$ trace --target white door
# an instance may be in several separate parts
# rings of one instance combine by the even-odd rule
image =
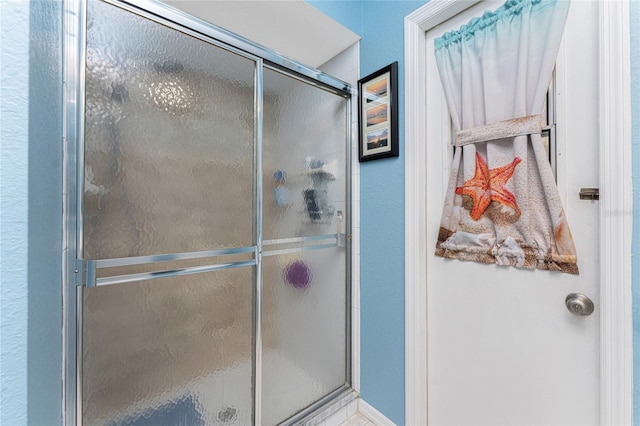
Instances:
[[[494,10],[504,2],[486,2],[479,3],[427,32],[426,48],[427,78],[426,190],[428,369],[428,418],[431,425],[454,424],[465,425],[571,425],[595,424],[600,422],[599,261],[599,201],[579,200],[580,188],[598,188],[598,136],[598,2],[572,2],[556,67],[555,85],[551,92],[556,109],[556,174],[560,194],[576,245],[580,275],[574,275],[538,270],[533,271],[445,259],[433,256],[451,161],[451,133],[446,105],[434,57],[433,40],[449,30],[457,29],[486,10]],[[565,297],[571,293],[582,293],[594,301],[595,310],[590,316],[577,316],[565,307]]]

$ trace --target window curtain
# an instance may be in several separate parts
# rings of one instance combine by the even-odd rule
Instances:
[[[525,268],[536,268],[578,274],[575,248],[541,136],[542,119],[540,115],[544,106],[569,7],[569,1],[510,0],[494,12],[487,12],[456,31],[449,32],[435,40],[435,56],[456,135],[452,169],[447,191],[435,255],[449,258]]]

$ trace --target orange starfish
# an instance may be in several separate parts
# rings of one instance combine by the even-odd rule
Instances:
[[[519,216],[521,212],[517,204],[516,197],[509,191],[505,187],[506,182],[510,179],[514,172],[516,166],[522,161],[518,156],[508,165],[489,170],[487,162],[476,152],[476,168],[474,177],[455,189],[456,194],[470,196],[473,201],[473,207],[470,213],[471,218],[477,221],[482,215],[493,200],[501,203],[514,209]]]

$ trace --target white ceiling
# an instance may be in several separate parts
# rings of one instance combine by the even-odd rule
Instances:
[[[317,68],[359,40],[359,36],[322,13],[302,0],[164,0],[165,3],[271,49],[287,57],[312,67]]]

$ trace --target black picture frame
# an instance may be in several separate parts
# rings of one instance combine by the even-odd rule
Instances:
[[[359,161],[361,162],[399,156],[398,125],[398,105],[397,86],[398,62],[396,61],[359,80],[358,87],[359,136],[358,140],[359,150]]]

